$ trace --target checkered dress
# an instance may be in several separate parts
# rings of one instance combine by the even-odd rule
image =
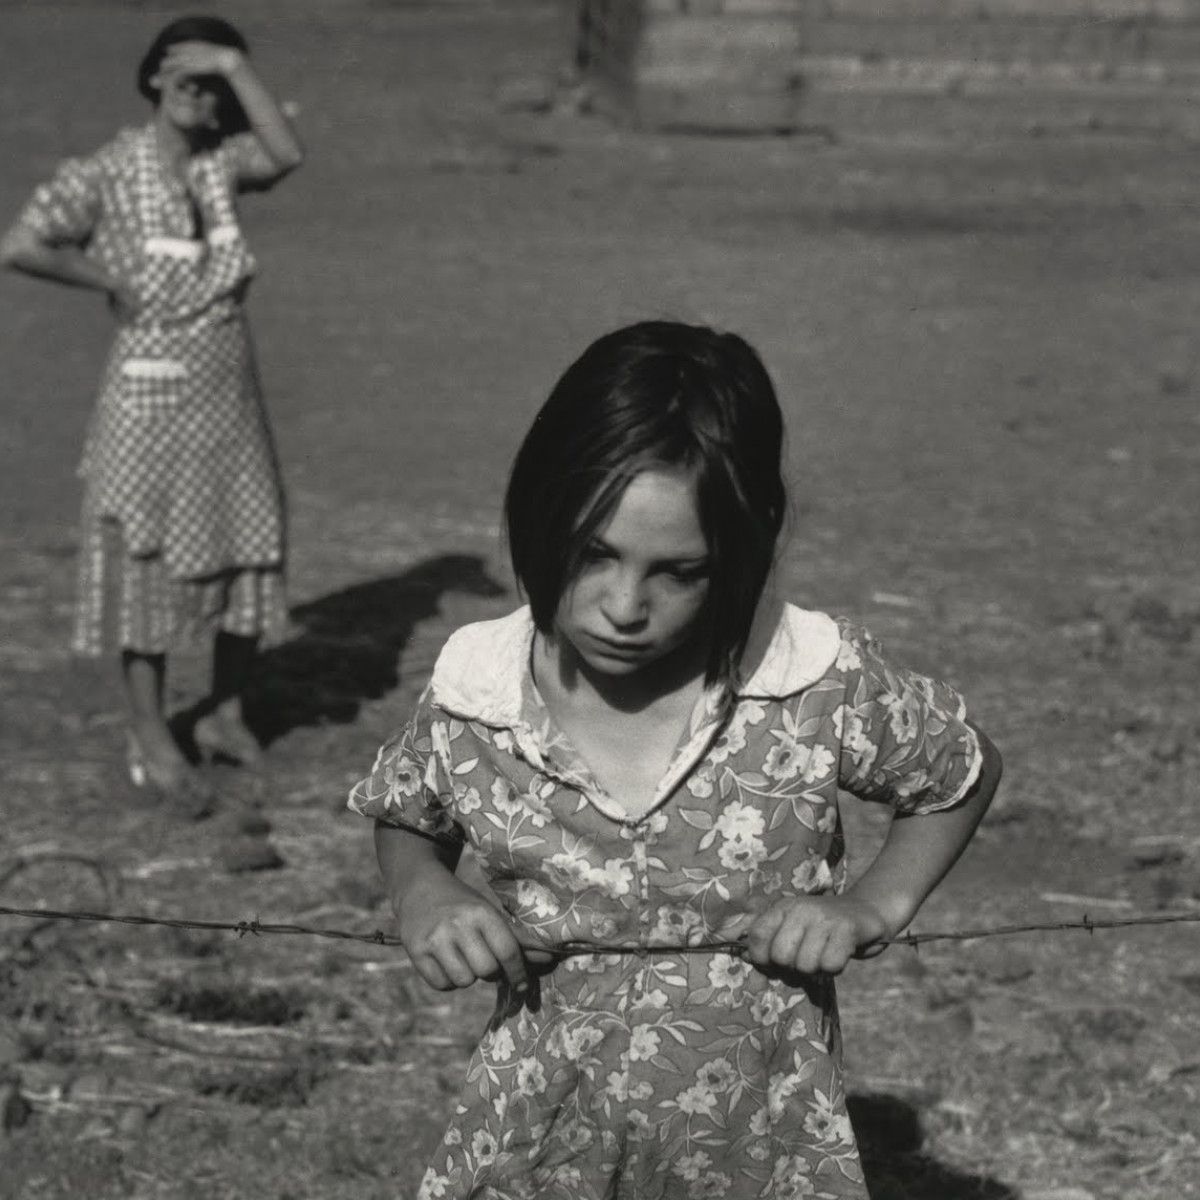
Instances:
[[[139,311],[118,325],[81,464],[84,494],[78,606],[73,645],[78,653],[98,655],[114,644],[143,653],[163,653],[180,634],[211,625],[247,636],[270,634],[283,625],[284,503],[242,303],[255,264],[240,233],[234,203],[237,182],[250,156],[261,153],[252,134],[228,139],[217,149],[190,159],[186,188],[172,179],[160,164],[153,126],[123,132],[91,158],[64,161],[52,180],[37,189],[19,220],[49,244],[77,244],[136,290]]]

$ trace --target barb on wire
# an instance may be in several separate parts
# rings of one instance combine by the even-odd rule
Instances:
[[[1128,917],[1095,919],[1085,913],[1080,921],[1051,922],[1001,925],[962,930],[903,934],[884,940],[879,944],[906,944],[914,947],[925,942],[950,940],[963,941],[1025,933],[1052,932],[1071,930],[1083,930],[1090,934],[1099,929],[1200,922],[1200,912],[1164,914],[1146,914]]]
[[[378,930],[368,933],[363,933],[295,924],[261,922],[257,920],[228,922],[187,918],[154,917],[140,914],[116,914],[74,910],[57,910],[45,908],[19,908],[0,905],[0,916],[14,916],[38,919],[125,924],[233,932],[239,936],[268,934],[313,936],[333,939],[354,940],[386,945],[402,945],[400,939]]]
[[[110,923],[233,932],[240,938],[249,935],[294,935],[358,941],[378,945],[401,946],[401,938],[378,929],[366,933],[287,923],[270,923],[257,920],[229,922],[186,918],[155,917],[137,914],[116,914],[42,908],[23,908],[0,905],[0,916],[21,917],[44,920]],[[875,943],[880,946],[904,944],[914,948],[932,941],[965,941],[1027,933],[1053,932],[1082,929],[1092,935],[1095,930],[1194,922],[1200,922],[1200,912],[1189,912],[1094,919],[1085,913],[1082,920],[1076,921],[999,925],[970,929],[901,934]],[[588,954],[655,954],[727,953],[742,956],[748,948],[740,941],[718,941],[687,945],[640,946],[624,944],[568,942],[555,946],[524,946],[528,950],[536,950],[564,957]]]

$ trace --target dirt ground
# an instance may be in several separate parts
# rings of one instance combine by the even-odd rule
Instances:
[[[386,929],[365,821],[343,813],[343,797],[416,694],[447,631],[515,604],[495,518],[507,464],[529,418],[566,362],[600,331],[647,315],[702,320],[740,331],[758,346],[776,378],[789,421],[793,515],[779,574],[797,601],[863,618],[898,657],[953,680],[1004,753],[1008,771],[991,820],[915,925],[919,929],[1200,911],[1200,721],[1194,684],[1200,660],[1200,423],[1194,327],[1200,304],[1200,151],[1153,120],[1070,124],[956,123],[942,110],[937,132],[866,127],[783,138],[713,139],[620,131],[585,113],[529,111],[541,79],[563,56],[551,5],[300,0],[232,8],[282,95],[296,100],[310,159],[300,174],[244,211],[262,268],[251,305],[291,501],[293,636],[266,656],[253,711],[270,753],[260,778],[214,763],[225,805],[213,820],[192,825],[122,783],[120,710],[109,672],[67,654],[78,489],[73,473],[109,329],[96,299],[11,276],[0,281],[1,744],[0,903]],[[5,1200],[411,1199],[490,1003],[482,991],[446,997],[424,990],[398,951],[356,943],[0,918],[0,1189]],[[841,991],[854,1111],[876,1200],[1174,1200],[1200,1196],[1200,968],[1195,924],[900,947],[847,971]],[[142,113],[131,76],[145,42],[173,9],[144,3],[0,2],[0,219],[6,221],[62,155],[89,150]],[[270,821],[276,868],[231,873],[225,865],[249,815]],[[857,863],[870,856],[880,821],[847,802]],[[181,705],[201,686],[199,653],[178,658],[171,693]]]

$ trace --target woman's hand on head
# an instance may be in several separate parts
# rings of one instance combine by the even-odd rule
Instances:
[[[244,56],[241,51],[234,47],[223,46],[199,40],[176,42],[167,48],[158,70],[165,75],[195,76],[200,75],[217,75],[228,76],[243,62]]]
[[[518,991],[528,986],[528,963],[549,961],[552,956],[537,952],[525,953],[513,927],[505,915],[468,886],[451,876],[447,881],[408,898],[398,913],[400,937],[422,979],[437,990],[450,990],[469,986],[477,981],[504,978]]]
[[[751,924],[744,935],[749,960],[760,969],[777,968],[811,974],[820,972],[830,974],[840,973],[852,957],[872,957],[871,946],[889,934],[886,919],[873,904],[849,895],[835,896],[806,896],[778,901]]]

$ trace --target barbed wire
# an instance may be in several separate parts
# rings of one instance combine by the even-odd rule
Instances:
[[[355,941],[384,946],[403,946],[401,938],[381,931],[360,932],[290,923],[264,922],[255,919],[229,922],[194,918],[105,913],[77,910],[62,910],[39,907],[25,908],[0,905],[0,916],[28,918],[33,920],[108,923],[231,932],[240,937],[266,935],[303,936]],[[1081,920],[998,925],[956,930],[905,933],[873,943],[876,947],[901,944],[915,948],[934,941],[968,941],[1030,933],[1082,930],[1090,934],[1097,930],[1200,922],[1200,912],[1131,915],[1126,917],[1093,919],[1085,912]],[[742,956],[748,952],[745,943],[736,941],[717,941],[683,945],[644,946],[610,943],[568,942],[555,946],[523,945],[523,949],[567,957],[589,954],[674,954],[725,953]]]

